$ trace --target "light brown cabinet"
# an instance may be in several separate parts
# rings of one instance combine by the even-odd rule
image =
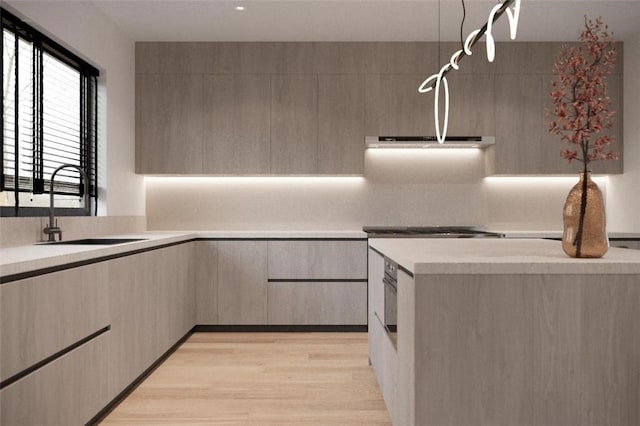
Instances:
[[[577,174],[582,164],[576,161],[569,165],[560,155],[561,150],[570,148],[569,144],[548,132],[548,124],[553,119],[545,114],[545,110],[552,110],[552,103],[549,95],[553,78],[552,69],[555,55],[560,51],[561,43],[511,43],[497,46],[496,55],[504,51],[495,78],[495,127],[496,145],[488,150],[491,174],[500,175],[540,175]],[[623,100],[623,76],[621,72],[621,61],[623,45],[619,43],[617,47],[620,58],[620,63],[608,78],[609,92],[612,102],[612,110],[616,111],[613,128],[606,132],[614,138],[614,144],[610,147],[619,154],[620,159],[616,161],[594,161],[589,164],[593,173],[617,174],[623,172],[623,124],[622,120]]]
[[[272,75],[271,86],[272,93],[271,108],[271,172],[275,174],[317,174],[318,170],[317,145],[318,116],[317,103],[318,94],[317,79],[315,75],[283,75]]]
[[[152,174],[156,173],[173,174],[199,174],[203,172],[202,154],[203,150],[203,125],[204,115],[203,76],[195,74],[176,74],[172,75],[146,74],[136,74],[136,172]]]
[[[421,94],[416,90],[423,80],[438,70],[459,47],[458,43],[322,42],[281,43],[277,42],[169,43],[136,44],[136,172],[145,174],[276,175],[360,175],[364,173],[364,137],[380,135],[435,135],[433,93]],[[567,165],[559,153],[567,145],[547,132],[549,119],[543,113],[550,105],[549,93],[553,62],[563,43],[529,42],[497,42],[495,62],[487,62],[484,42],[477,45],[472,56],[463,59],[459,70],[449,73],[450,99],[449,135],[495,136],[496,144],[486,153],[489,174],[502,175],[574,174],[579,165]],[[618,43],[619,58],[617,67],[608,82],[616,117],[611,132],[620,161],[592,162],[593,173],[621,173],[623,148],[623,106],[622,43]]]
[[[286,241],[268,241],[269,256],[268,267],[269,279],[278,279],[282,280],[291,279],[366,279],[367,273],[366,241],[353,240],[341,241],[322,240],[310,241],[284,240]]]
[[[218,324],[246,325],[262,325],[267,323],[267,241],[239,241],[219,241],[217,253],[218,261],[217,281],[218,289]]]
[[[435,135],[435,127],[433,115],[433,94],[420,94],[417,89],[426,76],[418,74],[369,74],[365,76],[366,81],[365,98],[365,135],[400,136],[429,135]]]
[[[196,308],[196,325],[210,325],[218,323],[218,241],[195,241],[194,247]]]
[[[50,426],[87,424],[92,417],[103,408],[107,400],[107,385],[108,367],[107,363],[108,343],[108,336],[103,334],[52,362],[5,388],[0,393],[0,425],[27,425]]]
[[[366,282],[324,282],[320,281],[306,282],[268,282],[268,325],[362,325],[366,319],[366,310],[367,288]]]
[[[110,280],[109,289],[111,326],[109,340],[109,397],[113,398],[141,374],[166,351],[189,331],[195,323],[195,299],[194,272],[191,261],[194,247],[191,243],[178,245],[120,258],[108,262]]]
[[[278,325],[364,325],[367,320],[367,248],[366,241],[352,240],[328,240],[308,241],[287,240],[283,241],[268,241],[268,323]]]
[[[5,383],[0,394],[0,425],[44,425],[83,424],[90,420],[105,404],[107,395],[107,341],[109,334],[110,319],[108,313],[109,301],[107,289],[109,274],[105,264],[94,264],[6,283],[0,285],[0,363],[1,381]]]
[[[271,172],[270,153],[270,140],[271,119],[270,102],[271,98],[270,87],[270,79],[269,75],[243,74],[204,75],[204,108],[201,112],[204,116],[203,161],[203,172],[214,174],[267,174]]]
[[[109,325],[107,284],[109,280],[108,271],[104,264],[95,264],[11,282],[0,285],[0,360],[0,372],[2,381],[91,335]]]
[[[352,75],[318,75],[318,173],[323,174],[359,174],[364,170],[364,103],[365,83],[363,74],[356,74]]]

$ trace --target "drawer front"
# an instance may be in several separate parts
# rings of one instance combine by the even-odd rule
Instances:
[[[0,425],[37,425],[41,426],[78,425],[85,424],[103,408],[107,400],[107,344],[109,332],[92,340],[8,386],[0,391]]]
[[[367,279],[367,241],[270,241],[268,248],[268,273],[269,279],[359,279]]]
[[[367,321],[367,282],[269,282],[268,287],[268,323],[272,325],[365,325]]]
[[[7,283],[0,286],[0,300],[1,352],[0,375],[3,380],[72,345],[80,340],[109,325],[108,302],[108,275],[106,263],[104,262]]]

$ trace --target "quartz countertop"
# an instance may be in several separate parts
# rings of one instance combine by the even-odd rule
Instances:
[[[640,274],[640,251],[611,247],[602,259],[576,259],[568,257],[562,250],[561,242],[541,239],[369,239],[369,246],[390,258],[415,275],[420,274]]]
[[[260,231],[203,231],[149,232],[138,234],[115,235],[103,236],[98,238],[139,238],[145,240],[113,245],[74,245],[38,243],[0,249],[0,276],[4,277],[73,263],[89,261],[97,258],[113,256],[132,251],[137,251],[199,238],[226,239],[288,239],[293,238],[326,239],[366,239],[366,234],[361,231]]]

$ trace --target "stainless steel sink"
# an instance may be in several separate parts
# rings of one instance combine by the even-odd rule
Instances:
[[[85,239],[72,240],[64,241],[66,240],[48,243],[43,243],[49,245],[113,245],[147,240],[144,238],[87,238]]]

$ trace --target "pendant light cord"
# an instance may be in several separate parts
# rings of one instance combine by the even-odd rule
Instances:
[[[462,2],[463,15],[460,27],[460,35],[461,49],[464,50],[464,38],[463,36],[464,24],[466,16],[466,10],[465,1],[461,0]]]

